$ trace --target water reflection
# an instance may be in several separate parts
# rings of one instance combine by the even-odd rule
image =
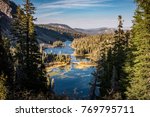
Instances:
[[[66,67],[61,67],[52,69],[49,73],[52,78],[54,78],[55,81],[55,85],[54,90],[56,94],[61,95],[65,95],[69,96],[70,99],[90,99],[90,82],[92,81],[93,77],[91,73],[93,73],[95,69],[95,67],[86,67],[78,68],[80,67],[76,64],[73,64],[73,62],[86,61],[90,61],[89,59],[82,57],[77,57],[73,56],[73,54],[74,50],[69,46],[71,43],[72,42],[69,41],[65,42],[66,46],[67,47],[61,48],[54,48],[44,50],[48,53],[52,53],[59,54],[61,51],[61,54],[70,54],[71,56],[71,64],[69,65],[64,66]]]

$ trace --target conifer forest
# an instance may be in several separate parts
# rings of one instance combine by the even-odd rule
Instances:
[[[72,28],[66,24],[55,23],[51,23],[51,16],[49,19],[49,24],[40,23],[36,23],[38,19],[37,15],[39,10],[37,12],[38,7],[34,0],[19,0],[22,2],[15,2],[18,0],[0,0],[0,99],[3,100],[74,100],[150,100],[150,0],[131,0],[135,6],[133,14],[130,28],[125,28],[125,21],[128,20],[125,15],[119,14],[114,17],[116,23],[113,28],[87,29]],[[46,7],[50,9],[55,7],[60,3],[66,0],[59,1],[59,0]],[[73,1],[68,9],[76,5]],[[76,23],[80,26],[80,22],[76,19]],[[82,0],[81,7],[84,2],[89,0]],[[94,10],[89,11],[94,14]],[[77,8],[83,10],[84,13],[84,8]],[[52,18],[55,15],[51,13]],[[97,26],[101,27],[100,25],[95,23]],[[95,3],[91,1],[91,5]],[[95,19],[95,17],[91,17],[91,19]],[[98,13],[102,14],[103,11]],[[65,3],[69,5],[71,3]],[[87,20],[87,26],[88,24],[88,18]]]

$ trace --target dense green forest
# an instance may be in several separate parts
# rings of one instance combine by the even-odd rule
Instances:
[[[55,95],[50,90],[51,83],[50,78],[46,76],[45,67],[43,62],[42,61],[42,55],[39,50],[39,45],[37,41],[35,27],[34,23],[35,19],[33,16],[34,14],[35,8],[31,2],[29,1],[31,0],[26,0],[24,5],[23,6],[23,7],[18,6],[16,15],[15,15],[11,25],[12,29],[12,35],[13,41],[14,39],[16,43],[14,47],[11,46],[8,39],[6,39],[4,34],[0,30],[0,65],[0,88],[1,86],[0,95],[0,99],[56,99],[60,97],[55,97]]]
[[[149,69],[150,63],[150,39],[149,41],[150,35],[150,29],[149,25],[150,17],[150,8],[148,7],[149,1],[142,1],[136,0],[138,7],[135,12],[134,21],[131,31],[124,31],[123,28],[123,21],[122,16],[118,16],[118,28],[115,32],[114,34],[106,35],[92,36],[79,39],[75,39],[72,44],[72,46],[75,50],[75,54],[79,55],[83,55],[90,54],[91,58],[95,60],[97,60],[98,66],[97,65],[97,70],[93,73],[95,77],[95,87],[98,87],[100,91],[100,95],[95,99],[150,99],[150,83],[149,85],[150,77],[150,67]]]
[[[134,17],[133,24],[131,30],[124,30],[123,23],[123,18],[120,14],[118,17],[118,27],[114,33],[110,34],[105,34],[89,36],[77,32],[75,33],[71,32],[69,36],[77,37],[72,41],[71,47],[75,50],[74,54],[77,56],[86,56],[93,60],[97,63],[96,69],[93,75],[95,82],[91,85],[93,85],[93,95],[97,86],[99,90],[100,94],[96,96],[92,96],[92,99],[132,99],[140,99],[145,100],[150,99],[150,6],[149,8],[150,0],[135,0],[137,7]],[[37,18],[34,18],[35,8],[30,0],[26,0],[22,6],[18,6],[17,11],[11,23],[11,36],[7,36],[2,30],[2,28],[0,25],[0,99],[68,99],[64,96],[57,96],[51,89],[52,82],[45,70],[45,62],[63,62],[70,63],[70,55],[65,55],[49,54],[44,58],[45,60],[43,62],[43,56],[40,52],[39,44],[37,40],[37,36],[34,22]],[[53,47],[62,47],[64,46],[62,41],[57,41],[53,43]],[[64,34],[63,30],[57,30],[57,28],[43,25],[40,27],[54,28],[52,29]],[[13,44],[10,40],[14,40]]]
[[[150,9],[148,4],[150,4],[150,1],[144,1],[136,0],[136,2],[138,6],[135,12],[134,20],[132,28],[133,29],[129,32],[125,33],[123,30],[123,25],[122,18],[120,15],[118,18],[119,23],[118,28],[114,35],[115,43],[114,41],[114,46],[109,48],[109,49],[104,50],[102,58],[98,61],[99,65],[98,64],[97,70],[94,74],[97,82],[99,85],[100,95],[97,99],[150,99]]]
[[[71,46],[75,49],[75,53],[73,53],[77,56],[86,56],[86,55],[92,59],[92,60],[96,61],[100,58],[102,50],[104,49],[104,44],[106,44],[107,42],[108,46],[111,46],[114,39],[113,38],[113,34],[103,34],[101,35],[88,36],[78,39],[74,39],[74,41],[73,41]]]

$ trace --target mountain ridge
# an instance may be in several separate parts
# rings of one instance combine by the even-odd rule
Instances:
[[[43,24],[39,25],[35,25],[35,29],[37,33],[37,38],[40,44],[41,43],[46,43],[53,42],[59,40],[64,41],[68,40],[72,41],[73,39],[78,37],[85,36],[85,35],[76,31],[67,25],[64,24],[60,26],[60,24],[56,24],[57,23],[53,24],[50,24],[42,26],[41,25]],[[9,38],[11,39],[12,35],[11,34],[11,23],[13,19],[14,14],[15,14],[17,9],[17,5],[13,2],[9,0],[0,0],[0,26],[4,35],[5,35]]]
[[[70,26],[66,24],[54,23],[50,23],[46,24],[38,24],[40,27],[40,25],[52,27],[50,28],[54,27],[52,28],[58,28],[66,30],[66,29],[72,31],[83,34],[90,35],[94,35],[106,33],[115,33],[113,32],[117,29],[115,28],[109,28],[105,27],[95,28],[88,29],[80,28],[73,28]]]
[[[113,32],[117,29],[113,28],[109,28],[105,27],[89,29],[75,28],[73,28],[65,24],[53,23],[49,23],[47,24],[35,24],[35,29],[37,33],[37,38],[40,43],[46,43],[53,42],[59,40],[64,41],[68,40],[72,41],[74,38],[78,38],[83,37],[89,35],[94,35],[106,33],[115,33]],[[1,0],[0,3],[0,25],[4,34],[9,35],[7,36],[11,35],[11,22],[13,19],[14,14],[16,13],[17,5],[13,2],[9,0]]]

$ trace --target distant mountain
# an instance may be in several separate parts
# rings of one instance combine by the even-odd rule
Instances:
[[[52,23],[47,24],[52,27],[59,28],[66,30],[69,30],[76,31],[73,29],[69,26],[65,24]]]
[[[110,33],[114,33],[115,29],[116,28],[109,28],[104,27],[100,28],[90,29],[85,29],[75,28],[76,31],[81,32],[85,34],[92,35],[101,34],[108,33],[106,34]]]
[[[74,38],[78,38],[83,37],[87,35],[91,35],[107,33],[114,33],[115,29],[113,28],[103,28],[89,29],[71,28],[70,26],[63,24],[52,23],[48,24],[40,24],[36,25],[36,29],[38,41],[41,42],[47,43],[52,42],[59,40],[65,41],[68,40],[73,40]],[[8,36],[10,36],[11,32],[11,21],[13,20],[13,16],[16,12],[17,6],[14,2],[12,2],[9,0],[0,0],[0,27],[1,27],[4,34]]]
[[[68,40],[72,41],[73,39],[79,37],[77,38],[85,36],[84,34],[74,33],[72,33],[68,31],[67,32],[63,30],[62,32],[61,29],[57,28],[57,30],[49,27],[50,26],[41,26],[37,25],[36,27],[36,31],[39,42],[43,42],[47,43],[52,42],[59,40],[64,41]]]
[[[39,40],[43,40],[45,41],[50,39],[51,41],[58,40],[66,41],[67,40],[71,40],[71,41],[75,38],[79,38],[87,35],[81,32],[79,32],[72,28],[67,25],[63,24],[49,23],[51,24],[40,24],[36,26],[38,37],[41,39]],[[46,36],[43,36],[44,35]]]
[[[40,24],[42,25],[36,25],[36,29],[38,41],[41,42],[47,43],[52,42],[59,40],[63,41],[70,40],[74,40],[72,39],[77,38],[85,36],[85,34],[78,32],[70,27],[64,24],[50,24],[44,25]],[[14,14],[16,13],[17,5],[13,2],[12,2],[9,0],[0,0],[0,26],[2,30],[3,34],[7,35],[10,39],[12,38],[11,35],[11,23],[13,19]],[[13,39],[12,41],[14,42]]]

